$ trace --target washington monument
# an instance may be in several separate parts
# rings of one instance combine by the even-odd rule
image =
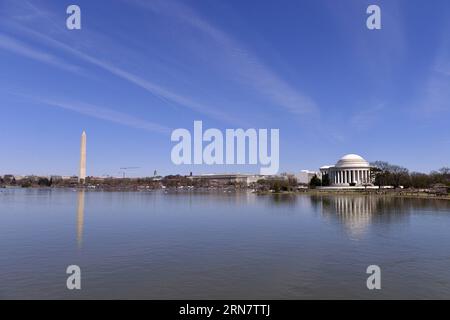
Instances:
[[[78,181],[84,183],[86,178],[86,135],[85,131],[83,131],[81,137],[81,141],[80,160],[80,168]]]

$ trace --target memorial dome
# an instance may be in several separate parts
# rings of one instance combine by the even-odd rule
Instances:
[[[355,154],[348,154],[344,156],[336,163],[335,167],[343,168],[352,167],[370,167],[369,162],[360,156]]]

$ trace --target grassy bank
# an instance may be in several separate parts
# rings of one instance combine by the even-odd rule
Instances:
[[[429,199],[450,200],[450,195],[445,195],[437,194],[422,192],[400,191],[390,191],[368,190],[327,190],[309,189],[304,190],[288,192],[257,192],[258,195],[271,195],[276,194],[280,195],[287,194],[303,194],[324,196],[325,195],[347,195],[351,196],[360,195],[383,196],[395,197],[412,198],[425,199]]]

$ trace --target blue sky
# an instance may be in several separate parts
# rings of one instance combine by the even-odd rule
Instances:
[[[171,130],[178,128],[192,129],[194,120],[202,120],[204,128],[280,128],[280,171],[295,172],[333,163],[346,153],[358,153],[370,161],[384,160],[418,171],[428,171],[450,165],[450,3],[446,0],[427,1],[423,0],[374,1],[354,0],[265,1],[209,0],[182,1],[162,0],[68,1],[0,0],[0,89],[1,141],[0,174],[76,174],[78,170],[80,135],[84,128],[88,136],[88,175],[119,175],[120,167],[137,166],[129,175],[151,175],[156,168],[160,174],[199,172],[258,172],[260,166],[176,166],[171,163],[170,152],[174,144],[170,140]],[[371,4],[380,5],[382,12],[382,30],[366,29],[366,7]],[[71,4],[80,5],[82,14],[82,30],[66,29],[66,7]]]

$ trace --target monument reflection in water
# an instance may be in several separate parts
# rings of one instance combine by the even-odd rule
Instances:
[[[83,189],[84,190],[79,190],[77,196],[77,229],[76,236],[77,240],[78,248],[82,247],[83,236],[84,218],[85,198],[85,190]]]

